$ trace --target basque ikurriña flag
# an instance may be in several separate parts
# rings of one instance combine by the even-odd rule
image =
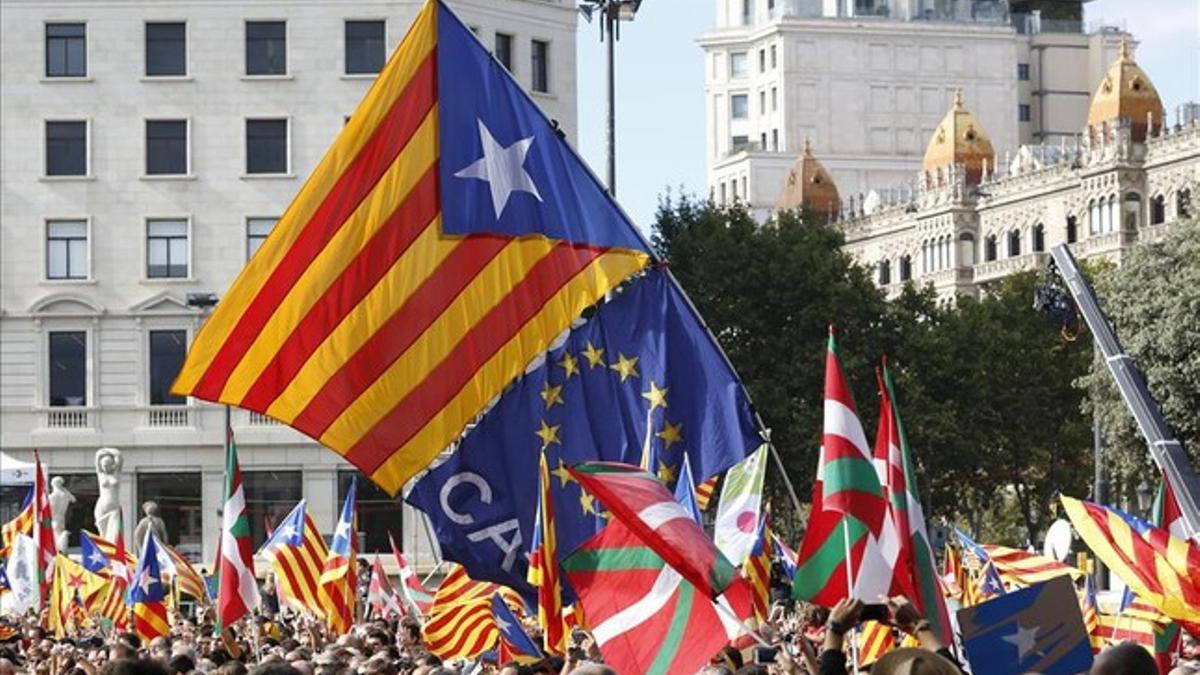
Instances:
[[[342,455],[392,495],[458,438],[466,426],[591,305],[652,259],[648,245],[517,82],[441,1],[427,0],[404,39],[260,249],[232,284],[194,341],[172,391],[257,411],[292,426]]]
[[[532,603],[534,592],[526,578],[539,497],[539,458],[544,452],[549,470],[558,554],[564,557],[606,524],[605,503],[583,490],[567,468],[593,459],[639,465],[648,437],[657,457],[653,473],[669,487],[678,482],[685,456],[695,482],[716,475],[742,460],[762,443],[743,389],[684,296],[664,270],[654,267],[628,281],[532,366],[504,394],[463,439],[456,451],[416,481],[406,500],[427,513],[445,558],[464,564],[473,578],[501,583],[520,591]],[[570,604],[574,593],[563,579],[564,606]]]

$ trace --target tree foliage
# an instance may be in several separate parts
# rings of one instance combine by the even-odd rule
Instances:
[[[874,430],[878,410],[875,368],[885,353],[897,383],[899,404],[919,468],[921,489],[931,513],[956,520],[984,536],[1014,543],[1037,539],[1047,524],[1048,505],[1056,491],[1084,493],[1090,474],[1090,423],[1079,413],[1083,394],[1072,383],[1086,371],[1091,346],[1063,342],[1056,327],[1030,309],[1034,275],[1017,275],[1002,282],[980,300],[962,299],[953,307],[939,306],[931,289],[905,288],[898,298],[887,302],[865,269],[843,252],[841,232],[804,213],[786,213],[762,227],[741,207],[721,207],[685,198],[660,206],[653,242],[729,354],[765,423],[802,500],[810,494],[822,427],[823,353],[829,323],[837,324],[840,357],[868,434]],[[768,482],[779,521],[789,502],[777,479]]]
[[[1189,451],[1194,467],[1200,459],[1200,270],[1200,220],[1178,221],[1161,241],[1138,243],[1119,266],[1107,269],[1096,280],[1096,292],[1120,340],[1144,374],[1150,392],[1159,403],[1170,427]],[[1136,484],[1144,480],[1155,486],[1157,479],[1146,444],[1105,366],[1094,362],[1088,375],[1079,379],[1080,386],[1089,390],[1092,396],[1085,403],[1084,412],[1095,410],[1107,440],[1108,466],[1116,492],[1133,504]]]

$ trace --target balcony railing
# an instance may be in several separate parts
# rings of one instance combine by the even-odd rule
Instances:
[[[249,412],[248,422],[249,426],[256,427],[261,427],[278,426],[280,423],[276,420],[266,415],[253,411]]]
[[[1017,256],[998,260],[979,263],[974,267],[974,283],[983,283],[1004,277],[1018,271],[1043,269],[1048,263],[1049,257],[1047,252],[1033,252]]]
[[[65,408],[52,408],[46,411],[46,428],[59,429],[92,429],[91,412],[88,408]]]
[[[147,412],[147,426],[157,428],[183,428],[193,426],[190,409],[186,406],[151,406]]]

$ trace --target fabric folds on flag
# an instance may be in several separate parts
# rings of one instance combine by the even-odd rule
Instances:
[[[306,500],[302,499],[278,525],[260,549],[259,554],[271,561],[282,600],[294,608],[322,619],[326,614],[324,597],[319,582],[322,569],[328,554],[328,549],[315,522],[307,511]]]
[[[76,601],[85,601],[106,588],[107,584],[104,578],[86,569],[63,554],[57,554],[54,560],[47,626],[57,638],[65,637],[69,617],[73,614]]]
[[[673,496],[655,476],[630,465],[607,462],[590,462],[571,467],[568,471],[584,489],[593,494],[612,512],[615,520],[619,521],[701,593],[709,598],[716,598],[734,581],[735,569],[686,510],[675,501]]]
[[[462,434],[468,423],[591,305],[651,260],[650,248],[521,87],[443,3],[429,1],[422,10],[358,107],[265,241],[228,290],[195,339],[173,391],[257,411],[300,430],[346,458],[392,495]]]
[[[405,557],[397,545],[390,531],[388,535],[393,555],[398,566],[403,591],[409,604],[414,607],[418,615],[428,615],[433,597],[423,586],[413,569],[409,566]]]
[[[80,531],[81,561],[85,568],[98,575],[124,579],[126,582],[132,577],[132,573],[137,563],[136,559],[125,550],[122,541],[120,546],[108,541],[96,534],[86,531]]]
[[[381,558],[377,555],[372,559],[371,568],[371,575],[367,600],[374,617],[387,620],[404,618],[407,613],[401,600],[392,586],[388,576],[382,565]]]
[[[125,601],[127,589],[127,582],[120,578],[114,577],[109,580],[106,588],[100,592],[93,595],[87,602],[88,611],[96,613],[112,622],[115,629],[122,630],[128,630],[128,608]]]
[[[742,385],[665,269],[654,267],[628,281],[588,318],[570,331],[497,401],[450,455],[417,481],[405,499],[428,515],[444,558],[466,565],[473,578],[501,583],[532,599],[535,592],[526,579],[538,501],[539,456],[545,454],[553,480],[554,512],[560,556],[572,551],[605,525],[604,503],[580,488],[566,468],[595,460],[639,464],[648,432],[659,461],[654,473],[670,487],[677,483],[685,453],[695,478],[718,474],[741,460],[762,442]],[[566,583],[563,602],[569,604],[574,596]]]
[[[760,514],[762,506],[762,496],[767,460],[767,444],[763,443],[743,461],[730,468],[726,473],[715,523],[714,540],[718,548],[733,565],[740,565],[745,561],[760,538],[759,533]]]
[[[685,452],[681,464],[681,472],[674,490],[675,499],[692,517],[698,523],[702,523],[701,509],[696,498],[697,487],[694,482],[690,467],[690,463]]]
[[[1084,589],[1080,595],[1080,606],[1085,628],[1088,633],[1093,653],[1099,653],[1105,645],[1104,639],[1099,634],[1099,611],[1097,606],[1093,582],[1090,576],[1085,579]]]
[[[859,661],[860,667],[867,667],[879,660],[882,656],[896,647],[896,641],[894,631],[890,625],[877,621],[864,621],[858,631]]]
[[[219,580],[218,584],[216,626],[218,632],[251,612],[260,603],[250,538],[250,531],[243,482],[235,444],[230,440],[226,458],[224,499],[222,514],[222,528],[216,565]]]
[[[32,537],[38,552],[38,563],[36,567],[36,576],[39,595],[39,607],[44,607],[49,594],[55,557],[58,553],[52,526],[52,517],[48,497],[47,478],[40,461],[40,454],[34,450],[35,466],[33,496],[34,518],[32,526]]]
[[[500,593],[508,604],[522,605],[521,596],[511,589],[491,582],[477,581],[469,576],[464,566],[455,563],[436,591],[429,611],[430,615],[437,614],[454,605],[482,598],[487,598],[496,593]]]
[[[210,600],[204,580],[188,560],[173,547],[166,544],[160,544],[161,549],[167,556],[171,564],[170,574],[173,578],[179,592],[186,594],[192,597],[203,605],[207,605]]]
[[[718,600],[733,618],[718,610],[704,592],[689,582],[618,518],[563,561],[564,573],[579,595],[589,626],[607,665],[621,673],[640,673],[650,675],[695,673],[728,642],[742,634],[740,622],[748,619],[752,613],[748,587],[744,579],[737,579]]]
[[[716,490],[716,487],[720,479],[720,475],[714,475],[695,486],[695,501],[700,511],[706,511]]]
[[[357,595],[357,515],[356,502],[357,480],[352,480],[323,566],[319,581],[323,593],[326,597],[326,619],[330,628],[339,634],[344,634],[350,630],[355,618]]]
[[[566,653],[568,632],[563,621],[563,603],[557,544],[557,527],[554,515],[554,503],[551,479],[545,453],[540,457],[539,478],[539,508],[530,561],[528,581],[537,589],[537,617],[543,632],[543,646],[548,653],[561,655]]]
[[[462,565],[454,565],[435,593],[429,619],[422,628],[422,635],[430,651],[444,659],[473,657],[492,647],[498,638],[499,632],[493,616],[492,597],[498,594],[510,605],[521,606],[523,601],[514,591],[494,583],[477,581],[470,578]]]
[[[133,608],[133,616],[134,630],[142,641],[147,643],[155,638],[169,634],[170,628],[166,606],[166,591],[162,581],[163,577],[155,538],[151,532],[147,532],[129,593],[129,601]]]
[[[1194,572],[1200,568],[1200,547],[1173,537],[1165,531],[1135,517],[1112,508],[1064,496],[1060,498],[1076,531],[1095,555],[1144,601],[1152,605],[1171,618],[1184,623],[1189,627],[1200,625],[1200,576]]]
[[[491,601],[494,622],[498,630],[500,642],[498,663],[502,664],[512,661],[523,664],[529,664],[540,660],[545,657],[533,641],[523,629],[520,622],[503,600],[499,594],[493,594]]]
[[[11,520],[4,523],[0,530],[0,558],[8,558],[12,545],[17,535],[21,534],[32,537],[34,516],[34,487],[31,486],[23,499],[17,515]]]
[[[770,582],[771,568],[774,555],[772,537],[769,526],[769,514],[763,514],[757,529],[757,539],[743,567],[743,574],[749,583],[754,613],[760,623],[767,620],[770,608]]]
[[[1002,579],[1024,586],[1032,585],[1058,576],[1067,575],[1076,581],[1086,575],[1077,568],[1042,555],[1002,546],[985,544],[980,546],[987,554],[989,559]]]

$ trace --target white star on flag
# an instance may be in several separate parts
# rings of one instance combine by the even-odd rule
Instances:
[[[1018,651],[1018,658],[1023,659],[1036,647],[1036,636],[1040,627],[1025,628],[1018,623],[1016,632],[1012,634],[1003,636],[1001,639],[1014,645]]]
[[[511,628],[511,624],[497,616],[494,619],[495,623],[501,632],[506,632]]]
[[[100,550],[96,549],[89,557],[89,560],[93,563],[97,564],[101,564],[106,561],[106,557]]]
[[[482,158],[453,174],[459,178],[473,178],[486,181],[489,185],[495,216],[498,220],[513,192],[526,192],[532,194],[538,201],[542,201],[538,188],[523,166],[526,155],[534,140],[532,136],[518,140],[507,147],[501,146],[494,138],[481,119],[478,123],[483,153]]]
[[[149,588],[155,583],[150,574],[148,568],[144,568],[138,583],[141,590],[142,594],[149,594]]]

